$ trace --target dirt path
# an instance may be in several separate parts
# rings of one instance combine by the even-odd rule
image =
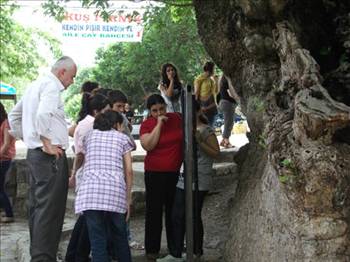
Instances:
[[[218,192],[208,195],[205,201],[202,213],[205,233],[204,240],[204,255],[202,259],[207,262],[222,261],[223,249],[228,235],[229,223],[229,207],[233,200],[233,195],[236,185],[229,185]],[[136,214],[138,215],[132,218],[130,224],[133,239],[142,244],[144,240],[144,214]],[[147,261],[144,255],[144,251],[132,250],[133,261],[140,262]],[[162,243],[161,254],[166,256],[167,252],[166,243],[165,228],[163,228]]]

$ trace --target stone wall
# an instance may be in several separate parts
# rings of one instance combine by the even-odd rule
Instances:
[[[29,178],[28,174],[29,174],[28,166],[25,158],[20,158],[14,160],[8,173],[7,176],[5,189],[13,205],[13,209],[16,217],[27,217],[28,211],[27,205],[28,207]],[[72,157],[68,157],[68,162],[69,166],[71,168],[73,159]]]

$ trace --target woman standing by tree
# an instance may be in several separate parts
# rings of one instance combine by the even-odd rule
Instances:
[[[145,159],[145,177],[146,199],[145,238],[145,243],[146,255],[148,259],[158,259],[161,243],[163,208],[165,208],[165,218],[168,250],[172,248],[174,240],[173,231],[173,226],[171,220],[171,215],[174,199],[176,187],[178,180],[180,168],[183,159],[182,140],[183,136],[182,125],[182,119],[179,113],[167,113],[164,99],[159,94],[153,94],[147,100],[147,105],[150,115],[141,125],[140,132],[140,139],[142,147],[147,151]]]
[[[210,126],[213,126],[215,116],[217,113],[217,107],[216,103],[215,98],[218,92],[217,77],[218,76],[214,76],[214,72],[215,64],[212,62],[206,62],[203,68],[204,72],[195,79],[194,86],[196,100],[199,101],[203,112],[208,119]]]
[[[222,136],[222,141],[220,142],[220,146],[222,146],[226,148],[228,148],[232,147],[232,146],[229,140],[233,126],[235,115],[235,110],[237,103],[234,97],[235,97],[229,86],[229,83],[225,75],[222,75],[222,76],[219,82],[220,90],[220,94],[221,100],[220,98],[219,108],[222,113],[223,113],[224,119],[224,130]]]
[[[173,64],[169,63],[167,63],[162,65],[161,72],[161,80],[158,88],[160,89],[161,95],[165,101],[167,106],[167,112],[180,112],[180,98],[182,87],[182,85],[179,79],[178,73],[176,68]]]
[[[196,133],[196,141],[198,144],[197,151],[198,165],[197,163],[198,173],[198,209],[198,213],[194,208],[193,215],[194,227],[198,227],[198,235],[194,233],[194,253],[197,257],[201,257],[203,254],[203,249],[204,229],[201,214],[205,197],[212,186],[212,179],[214,158],[218,157],[220,150],[214,130],[208,125],[208,120],[201,111],[199,103],[195,103],[197,128]],[[174,229],[174,244],[172,249],[169,249],[169,255],[161,259],[157,259],[157,262],[180,262],[185,261],[182,257],[182,253],[184,249],[185,223],[185,209],[186,203],[184,185],[184,177],[180,176],[177,186],[172,214],[172,221]]]
[[[10,127],[8,122],[7,115],[4,106],[0,101],[0,161],[0,203],[4,208],[5,213],[6,213],[4,217],[1,217],[1,222],[7,223],[14,221],[13,212],[9,199],[5,191],[5,180],[7,172],[10,167],[12,159],[14,158],[16,153],[15,146],[15,139],[10,135],[8,131]]]

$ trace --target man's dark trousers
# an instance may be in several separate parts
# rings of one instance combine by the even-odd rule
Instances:
[[[27,153],[27,160],[29,168],[29,180],[30,184],[29,199],[29,214],[30,246],[31,262],[47,262],[56,261],[56,256],[61,235],[66,205],[68,186],[68,168],[67,159],[65,154],[58,159],[54,156],[46,154],[40,149],[29,149]]]

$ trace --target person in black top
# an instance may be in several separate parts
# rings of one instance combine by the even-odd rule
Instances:
[[[234,120],[234,114],[237,103],[235,99],[234,100],[234,96],[230,91],[229,86],[229,82],[224,74],[219,81],[220,95],[220,99],[219,108],[222,113],[223,113],[224,119],[224,130],[222,136],[223,137],[221,143],[220,141],[220,146],[227,148],[232,147],[231,142],[230,144],[229,140],[233,126]]]

